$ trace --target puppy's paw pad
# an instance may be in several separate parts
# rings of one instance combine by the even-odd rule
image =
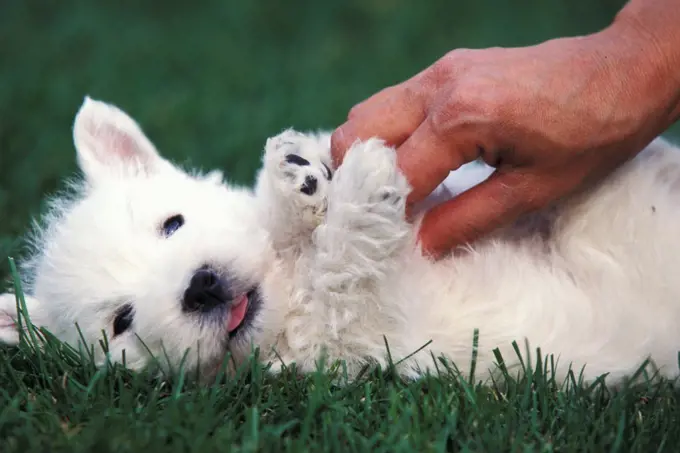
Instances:
[[[296,194],[308,197],[312,197],[319,194],[325,196],[327,186],[330,182],[329,176],[330,172],[324,164],[320,162],[313,163],[298,155],[294,154],[287,154],[273,167],[270,174],[279,190],[280,191],[291,195]]]
[[[371,201],[379,203],[383,203],[395,206],[398,206],[405,202],[405,196],[395,187],[385,187],[380,190],[372,197],[371,196]]]
[[[265,165],[272,188],[280,195],[280,202],[298,212],[296,218],[302,219],[304,224],[317,225],[325,218],[327,206],[327,196],[333,174],[330,168],[330,151],[320,138],[312,135],[307,135],[291,130],[287,130],[276,136],[269,139],[266,146]]]
[[[289,129],[267,140],[265,163],[275,178],[286,179],[294,184],[298,192],[308,195],[313,195],[322,184],[320,180],[331,181],[332,173],[330,166],[330,152],[327,147],[318,137],[306,135],[296,131]]]

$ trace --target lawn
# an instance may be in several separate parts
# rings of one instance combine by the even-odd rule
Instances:
[[[343,121],[350,106],[383,87],[411,76],[453,47],[517,46],[559,36],[590,32],[606,25],[623,1],[546,0],[456,2],[449,0],[216,1],[188,2],[1,0],[0,9],[0,277],[9,276],[7,256],[21,256],[21,237],[49,194],[62,187],[62,180],[76,170],[71,128],[75,112],[86,95],[117,104],[136,118],[164,155],[180,163],[223,170],[233,182],[252,183],[265,139],[290,125],[300,129],[331,128]],[[96,371],[86,358],[49,340],[45,353],[33,353],[27,346],[0,349],[0,452],[140,451],[151,446],[166,451],[543,451],[676,451],[680,440],[679,394],[663,382],[609,393],[599,383],[587,388],[575,381],[565,387],[546,378],[542,371],[551,360],[528,365],[529,376],[502,386],[484,386],[462,380],[442,365],[441,374],[413,383],[399,381],[387,370],[374,370],[347,386],[334,387],[327,372],[298,379],[292,371],[273,378],[253,360],[235,376],[203,389],[172,375],[160,380],[115,368]],[[678,126],[668,134],[680,136]]]

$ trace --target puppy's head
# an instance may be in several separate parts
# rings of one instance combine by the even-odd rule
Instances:
[[[75,118],[74,137],[78,163],[84,178],[74,186],[74,196],[55,198],[44,223],[35,236],[33,255],[24,268],[28,312],[34,325],[43,326],[63,341],[76,345],[81,341],[77,324],[90,348],[93,344],[97,360],[106,358],[98,342],[106,336],[111,360],[125,362],[130,368],[141,368],[149,363],[151,356],[177,367],[187,353],[184,363],[187,369],[216,367],[230,346],[247,344],[260,301],[258,286],[264,276],[270,254],[267,236],[259,225],[252,192],[225,185],[220,174],[198,175],[186,173],[162,158],[134,120],[116,107],[87,98]],[[15,297],[11,294],[0,295],[0,340],[10,343],[17,342]]]

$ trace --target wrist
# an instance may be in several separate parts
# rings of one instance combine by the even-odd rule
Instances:
[[[658,117],[657,136],[678,119],[680,112],[680,26],[680,2],[672,0],[631,0],[617,15],[611,25],[598,34],[605,48],[609,50],[614,60],[614,70],[626,75],[633,101],[642,112],[653,118]]]
[[[626,153],[634,153],[640,150],[669,127],[675,120],[680,112],[678,105],[680,101],[680,76],[677,72],[680,49],[680,41],[669,43],[670,39],[678,39],[673,28],[660,20],[655,22],[634,14],[629,10],[619,14],[610,26],[597,33],[581,37],[567,38],[572,44],[572,66],[580,68],[578,79],[585,87],[583,91],[585,105],[592,107],[587,117],[597,132],[588,139],[595,140],[591,147],[601,149],[615,147]],[[656,0],[642,0],[652,3]],[[654,29],[654,24],[658,24],[658,29]]]

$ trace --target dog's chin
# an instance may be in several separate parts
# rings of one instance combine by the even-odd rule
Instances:
[[[246,293],[247,301],[247,305],[245,313],[241,322],[233,330],[229,331],[226,326],[230,323],[228,316],[225,320],[223,329],[226,334],[225,337],[223,354],[217,356],[212,360],[201,365],[200,376],[200,380],[205,383],[212,383],[223,368],[227,376],[231,375],[242,361],[247,357],[244,351],[249,350],[248,344],[250,333],[253,328],[254,321],[260,309],[261,303],[261,299],[259,288],[255,287]],[[228,356],[230,357],[225,364],[224,359]]]
[[[239,305],[230,307],[225,306],[212,312],[208,317],[217,330],[213,332],[217,335],[223,335],[223,351],[215,354],[212,359],[204,361],[200,365],[200,380],[209,383],[213,381],[222,368],[226,366],[225,371],[227,375],[232,374],[240,362],[247,358],[245,351],[249,351],[249,341],[254,327],[254,323],[262,303],[259,289],[256,285],[246,292],[243,297],[247,298],[244,302],[245,312],[239,312]],[[239,321],[237,325],[232,325],[235,316]],[[225,365],[224,361],[226,357],[230,357]]]

